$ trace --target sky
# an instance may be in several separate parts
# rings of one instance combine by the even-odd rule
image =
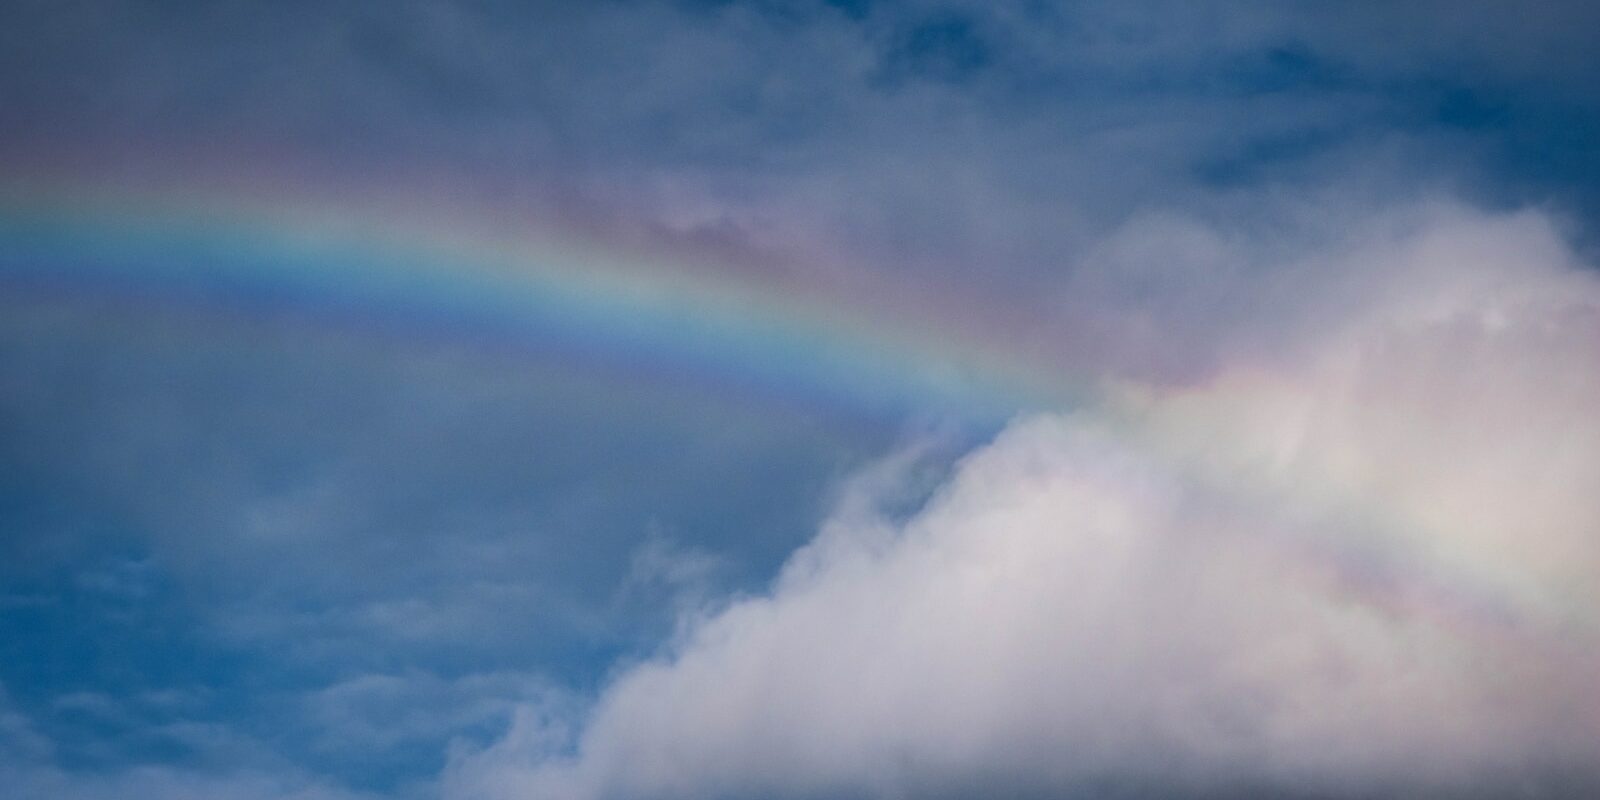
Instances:
[[[202,798],[225,800],[877,800],[1589,796],[1600,778],[1600,92],[1600,6],[1591,3],[942,0],[673,0],[210,3],[16,0],[0,5],[0,782],[9,798]]]

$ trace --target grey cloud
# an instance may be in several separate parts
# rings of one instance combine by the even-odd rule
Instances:
[[[167,157],[153,142],[199,136],[189,149],[226,162],[267,149],[293,154],[269,158],[296,183],[317,184],[319,174],[361,181],[410,170],[419,188],[444,173],[455,177],[426,191],[466,193],[468,205],[495,207],[515,220],[567,218],[649,240],[717,241],[764,259],[919,269],[980,288],[995,280],[1035,281],[1070,268],[1074,251],[1159,195],[1168,207],[1214,203],[1217,182],[1365,182],[1394,187],[1484,170],[1486,148],[1526,162],[1564,117],[1549,110],[1528,130],[1460,130],[1437,117],[1450,98],[1515,104],[1510,111],[1571,106],[1600,70],[1566,31],[1585,30],[1584,4],[1552,4],[1536,13],[1507,15],[1489,3],[1413,10],[1243,3],[1200,9],[1184,4],[873,4],[857,15],[813,3],[537,5],[518,14],[473,4],[261,9],[163,15],[134,5],[81,21],[65,10],[33,8],[19,17],[11,105],[27,109],[12,124],[47,135],[71,158],[117,162],[135,173],[159,168]],[[106,75],[80,75],[86,49]],[[100,130],[116,130],[124,144],[95,143]]]

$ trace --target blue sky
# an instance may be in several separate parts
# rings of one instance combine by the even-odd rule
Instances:
[[[0,12],[0,217],[22,219],[49,188],[69,187],[55,214],[90,219],[93,193],[264,201],[386,214],[394,203],[587,244],[644,266],[695,260],[811,291],[892,329],[915,317],[918,353],[954,352],[969,337],[1097,391],[1082,404],[1003,424],[963,418],[932,399],[859,419],[756,392],[739,377],[675,381],[673,363],[606,364],[454,333],[435,319],[332,323],[290,295],[239,311],[198,277],[193,292],[37,279],[26,248],[0,235],[0,778],[27,797],[492,798],[1178,796],[1238,789],[1361,797],[1397,787],[1461,794],[1445,773],[1561,796],[1593,778],[1600,755],[1580,742],[1600,719],[1592,682],[1599,519],[1579,496],[1600,458],[1595,426],[1594,249],[1600,219],[1600,10],[1583,2],[13,2]],[[1295,650],[1262,630],[1311,632],[1348,677],[1344,696],[1298,671],[1238,665]],[[1516,663],[1464,674],[1488,617],[1513,620]],[[1333,565],[1331,599],[1296,608],[1322,567],[1260,567],[1260,541]],[[1059,582],[1026,571],[980,586],[948,564],[1060,564]],[[1237,750],[1211,752],[1172,730],[1226,727]],[[1402,710],[1253,717],[1248,697],[1277,707]],[[1379,610],[1371,631],[1341,617],[1346,590]],[[1391,729],[1415,771],[1362,750]],[[1105,595],[1093,564],[1135,564]],[[1180,618],[1215,634],[1202,642],[1150,619]],[[1150,561],[1119,556],[1114,542],[1147,541]],[[1107,653],[1120,678],[1065,654]],[[1191,685],[1173,707],[1133,699]],[[1137,520],[1097,539],[1094,520]],[[1121,699],[1113,711],[1061,698]]]

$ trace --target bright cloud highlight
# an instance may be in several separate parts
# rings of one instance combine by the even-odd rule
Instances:
[[[692,620],[666,654],[621,671],[572,734],[559,719],[528,713],[496,747],[457,759],[445,786],[450,797],[595,798],[809,797],[1070,796],[1099,787],[1170,794],[1239,791],[1460,792],[1498,786],[1558,793],[1569,775],[1592,777],[1600,761],[1599,631],[1600,509],[1600,276],[1577,265],[1546,218],[1431,207],[1365,223],[1340,246],[1285,270],[1302,279],[1298,295],[1241,283],[1206,288],[1222,296],[1253,291],[1263,306],[1217,324],[1217,370],[1203,381],[1174,386],[1120,379],[1101,407],[1019,420],[990,445],[966,458],[924,508],[903,521],[848,503],[786,567],[771,589]]]

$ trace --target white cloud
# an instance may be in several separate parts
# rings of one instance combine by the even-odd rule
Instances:
[[[1206,319],[1213,368],[1200,380],[1122,385],[1101,408],[1022,420],[963,463],[923,510],[901,524],[850,505],[792,558],[769,594],[740,600],[696,624],[662,657],[621,672],[570,736],[565,721],[526,714],[498,746],[456,759],[445,783],[449,797],[608,798],[927,796],[977,787],[1023,793],[1112,785],[1181,788],[1288,786],[1332,791],[1512,784],[1538,789],[1559,772],[1600,767],[1600,706],[1591,679],[1600,665],[1593,618],[1600,607],[1600,417],[1600,278],[1579,269],[1546,220],[1537,215],[1487,216],[1441,206],[1366,223],[1322,255],[1282,266],[1272,280],[1230,272],[1225,236],[1184,225],[1165,227],[1211,254],[1206,282],[1153,281],[1150,285],[1218,298],[1225,313]]]

